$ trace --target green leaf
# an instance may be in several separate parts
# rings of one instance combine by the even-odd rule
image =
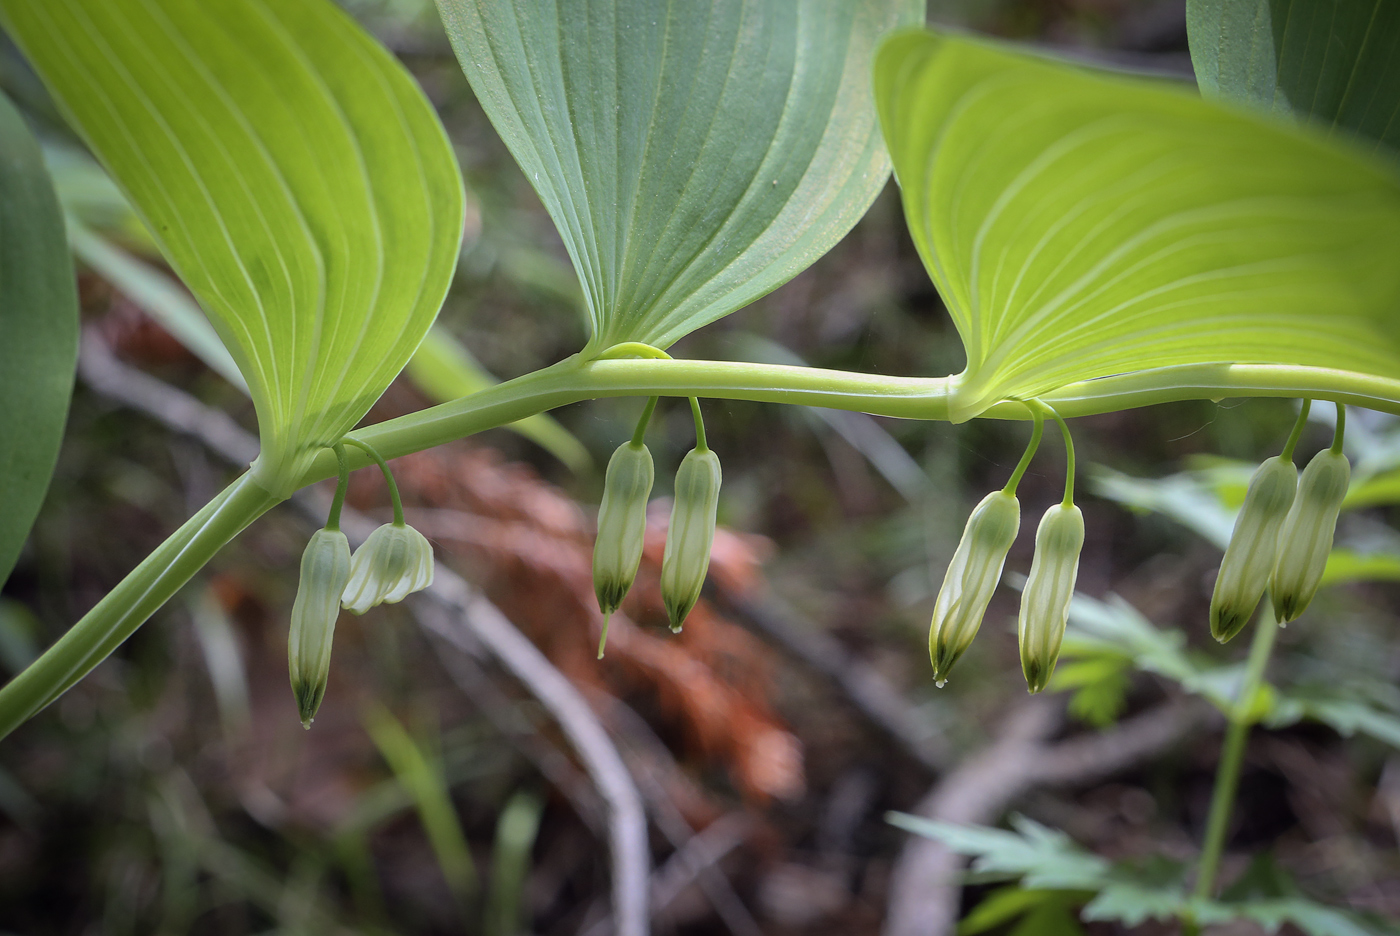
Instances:
[[[889,168],[870,103],[870,68],[878,37],[894,27],[922,21],[923,0],[797,0],[793,2],[615,0],[437,0],[450,38],[475,93],[556,223],[583,285],[592,331],[586,355],[627,340],[662,346],[763,296],[805,268],[838,241],[860,218],[883,185]]]
[[[1072,913],[1072,908],[1093,897],[1093,892],[1037,889],[1009,886],[994,891],[985,898],[957,926],[957,936],[974,936],[1025,915],[1016,931],[1026,928],[1031,934],[1044,933],[1068,933],[1077,935],[1083,932]]]
[[[462,398],[499,382],[481,366],[465,347],[441,326],[434,326],[408,363],[407,374],[417,387],[434,402],[440,403]],[[585,471],[591,467],[592,461],[587,449],[566,429],[552,418],[544,414],[537,414],[507,425],[506,427],[535,442],[576,472]]]
[[[1329,554],[1323,574],[1322,585],[1329,585],[1357,581],[1400,581],[1400,554],[1385,552],[1360,553],[1347,549],[1335,549]]]
[[[1395,308],[1400,308],[1400,179],[1389,166],[1297,128],[1209,102],[1160,82],[1096,73],[983,42],[913,30],[888,39],[876,59],[876,97],[913,239],[961,334],[968,363],[953,387],[950,414],[967,420],[1000,400],[1038,396],[1075,381],[1182,365],[1272,364],[1295,376],[1298,368],[1327,368],[1390,379],[1400,374]]]
[[[1078,659],[1068,658],[1056,669],[1049,687],[1053,691],[1072,691],[1067,710],[1071,715],[1097,728],[1104,728],[1114,723],[1126,708],[1126,694],[1130,684],[1131,659],[1116,653],[1105,653]]]
[[[1347,130],[1392,150],[1400,150],[1400,6],[1389,0],[1187,0],[1187,22],[1192,60],[1202,94],[1238,101],[1280,114],[1294,115]]]
[[[1110,865],[1107,861],[1084,850],[1063,833],[1044,826],[1022,816],[1012,816],[1013,831],[979,826],[966,826],[895,812],[886,814],[886,820],[899,828],[940,842],[955,852],[973,857],[973,871],[992,872],[1022,878],[1025,886],[1032,889],[1097,890],[1104,885]]]
[[[136,209],[172,266],[202,304],[249,385],[257,412],[263,449],[256,468],[263,487],[286,494],[317,451],[353,427],[406,363],[436,314],[453,272],[462,231],[464,192],[450,147],[430,105],[399,63],[327,0],[45,0],[0,0],[0,17],[69,119]]]
[[[491,888],[487,903],[485,933],[489,936],[516,936],[523,931],[521,920],[525,886],[529,873],[532,852],[538,833],[543,804],[538,798],[528,793],[520,792],[513,795],[503,809],[497,822],[493,856]]]
[[[52,475],[63,435],[76,367],[78,312],[74,275],[65,237],[62,214],[38,145],[10,101],[0,94],[0,585],[8,578],[41,505]]]
[[[429,757],[393,714],[377,702],[364,709],[364,725],[373,742],[403,788],[412,796],[419,816],[447,885],[461,907],[474,898],[478,890],[476,869],[463,829],[454,807],[440,763]]]

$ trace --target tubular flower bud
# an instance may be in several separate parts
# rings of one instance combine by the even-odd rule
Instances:
[[[1085,534],[1082,512],[1076,505],[1060,503],[1047,510],[1037,529],[1032,566],[1023,591],[1019,615],[1018,632],[1023,673],[1031,693],[1037,693],[1044,689],[1054,669],[1066,626],[1070,603],[1074,591]]]
[[[1264,461],[1252,476],[1216,579],[1210,609],[1211,634],[1222,643],[1228,641],[1247,624],[1267,586],[1275,564],[1279,542],[1279,532],[1293,504],[1297,485],[1297,470],[1290,458],[1275,456]]]
[[[946,574],[936,602],[929,638],[930,652],[935,679],[940,687],[945,683],[950,670],[974,638],[1000,577],[1007,553],[1019,530],[1020,513],[1018,499],[1004,491],[996,491],[986,496],[973,510]]]
[[[1338,514],[1350,482],[1350,464],[1342,453],[1324,449],[1316,455],[1304,469],[1299,480],[1297,495],[1280,531],[1271,587],[1271,593],[1279,623],[1286,623],[1300,616],[1316,594],[1332,546]]]
[[[643,549],[646,525],[646,508],[654,477],[654,467],[651,454],[645,445],[628,442],[618,447],[612,455],[606,471],[604,492],[598,514],[597,535],[593,557],[593,581],[600,610],[606,615],[618,609],[635,579]]]
[[[387,523],[377,528],[353,554],[348,582],[343,589],[342,602],[346,610],[359,616],[380,603],[397,603],[411,593],[427,588],[433,582],[434,568],[433,550],[426,538],[414,528],[403,524]]]
[[[686,617],[698,599],[707,572],[715,529],[718,498],[721,482],[721,470],[717,455],[712,450],[695,448],[685,456],[676,474],[674,499],[663,559],[661,577],[661,592],[673,632],[679,632]]]
[[[327,683],[334,628],[340,609],[341,595],[350,576],[351,556],[347,538],[338,530],[321,529],[313,535],[302,557],[299,586],[292,612],[288,644],[290,680],[303,726],[308,728],[323,698]]]

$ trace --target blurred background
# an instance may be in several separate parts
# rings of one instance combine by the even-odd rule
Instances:
[[[1143,671],[1143,652],[1069,649],[1055,692],[1029,699],[1017,663],[1014,580],[997,592],[979,638],[942,691],[930,679],[926,640],[933,599],[970,507],[1005,480],[1026,442],[1026,426],[982,420],[954,427],[740,402],[702,404],[725,477],[711,584],[680,636],[668,632],[656,585],[671,473],[694,439],[687,406],[664,400],[647,438],[657,463],[656,521],[641,575],[597,662],[598,620],[589,571],[593,517],[608,453],[631,434],[642,400],[604,400],[567,407],[521,434],[499,429],[395,463],[410,519],[435,542],[439,562],[472,581],[584,696],[634,779],[649,818],[655,932],[681,934],[943,933],[997,885],[975,875],[948,887],[959,863],[885,821],[890,809],[992,826],[1013,810],[1114,859],[1191,859],[1203,828],[1224,722],[1176,680]],[[547,705],[488,655],[445,640],[429,606],[411,601],[339,621],[330,688],[312,731],[302,731],[287,684],[284,647],[299,554],[316,522],[289,504],[260,519],[99,669],[0,746],[0,931],[17,934],[609,933],[609,857],[603,801]],[[2,48],[0,82],[44,133],[67,208],[136,265],[79,249],[86,352],[59,468],[30,543],[0,597],[0,669],[19,670],[233,475],[227,453],[174,429],[191,399],[252,429],[251,405],[158,322],[164,300],[141,274],[162,271],[9,45]],[[1393,688],[1400,671],[1391,506],[1382,494],[1345,515],[1338,539],[1369,563],[1283,634],[1273,673],[1280,684],[1352,685],[1361,701],[1329,721],[1305,706],[1256,733],[1249,748],[1223,876],[1229,880],[1262,852],[1310,894],[1344,906],[1400,917],[1400,720]],[[1223,529],[1252,463],[1277,451],[1296,413],[1289,401],[1190,402],[1073,421],[1088,534],[1078,587],[1099,600],[1116,594],[1205,673],[1243,660],[1242,641],[1223,648],[1210,641],[1205,617]],[[373,422],[431,404],[465,380],[513,377],[570,355],[586,340],[576,279],[547,215],[474,100],[428,0],[354,0],[345,6],[409,66],[441,113],[466,175],[472,205],[457,278],[441,315],[445,359],[402,377],[368,417]],[[791,284],[672,348],[678,357],[784,361],[886,374],[943,375],[962,368],[959,340],[909,241],[892,183],[846,240]],[[1039,44],[1071,56],[1190,81],[1183,0],[934,0],[933,21]],[[1020,490],[1025,527],[1061,495],[1064,453],[1051,433]],[[1389,422],[1357,412],[1358,477],[1384,477],[1400,457]],[[387,496],[377,476],[356,473],[350,504],[376,519],[387,518]],[[1054,932],[1175,932],[1169,924],[1074,923],[1065,915]],[[1006,568],[1028,571],[1032,538],[1022,534]],[[1304,434],[1304,458],[1331,439],[1324,424]],[[1008,918],[985,931],[1040,933]]]

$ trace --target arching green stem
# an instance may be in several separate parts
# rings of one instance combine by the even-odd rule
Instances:
[[[691,396],[690,401],[695,427],[696,439],[696,449],[701,452],[708,451],[705,429],[703,419],[699,405],[698,398]]]
[[[634,431],[631,441],[632,447],[641,447],[644,443],[645,433],[651,418],[659,401],[659,397],[653,396],[648,401]]]
[[[1312,401],[1306,398],[1302,401],[1299,413],[1281,453],[1282,458],[1292,461],[1294,451],[1304,429],[1308,418]]]
[[[1021,480],[1029,466],[1039,446],[1043,433],[1043,415],[1041,409],[1032,407],[1033,427],[1031,437],[1023,454],[1003,490],[1006,494],[1014,496]]]
[[[395,526],[401,526],[405,524],[400,494],[394,478],[385,460],[374,447],[368,443],[350,436],[346,436],[344,442],[363,450],[379,467],[387,485],[391,500],[393,512],[393,522]]]
[[[1055,409],[1038,399],[1027,401],[1027,406],[1036,409],[1052,418],[1057,422],[1062,433],[1066,454],[1066,473],[1063,502],[1066,507],[1073,506],[1073,498],[1076,468],[1076,462],[1075,451],[1071,434],[1066,422]]]
[[[338,531],[344,501],[348,490],[348,480],[349,472],[348,461],[343,443],[338,443],[331,447],[336,457],[339,469],[338,481],[325,528],[332,531]]]

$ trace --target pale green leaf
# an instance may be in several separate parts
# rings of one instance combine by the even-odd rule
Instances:
[[[463,345],[441,326],[434,326],[408,363],[407,374],[416,386],[434,402],[442,403],[468,396],[497,383],[497,379],[484,369]],[[574,471],[585,471],[591,466],[592,460],[587,450],[572,433],[546,414],[537,414],[505,426],[543,447]]]
[[[1400,150],[1400,5],[1390,0],[1187,0],[1187,23],[1192,59],[1202,93],[1247,103],[1256,107],[1343,128],[1393,150]]]
[[[1049,828],[1022,816],[1012,816],[1013,830],[955,824],[892,811],[886,815],[887,821],[902,829],[940,842],[954,852],[973,857],[972,867],[974,871],[997,873],[1022,878],[1026,887],[1049,889],[1097,890],[1106,883],[1109,862],[1081,848],[1062,832]]]
[[[10,101],[0,94],[0,585],[8,578],[41,505],[57,460],[73,385],[77,349],[78,309],[73,270],[65,239],[63,217],[38,145]]]
[[[875,94],[915,243],[960,332],[968,361],[949,402],[953,419],[969,419],[1000,400],[1038,396],[1075,381],[1174,366],[1242,363],[1337,370],[1382,377],[1400,376],[1396,313],[1400,308],[1400,180],[1389,166],[1298,128],[1206,101],[1160,82],[1092,72],[985,42],[917,30],[888,39],[877,57]]]
[[[402,67],[328,0],[45,0],[0,0],[0,16],[64,113],[127,196],[179,276],[197,297],[246,379],[257,411],[263,448],[258,467],[263,484],[279,491],[290,488],[316,450],[337,440],[360,419],[410,357],[433,320],[454,270],[463,217],[463,190],[452,151],[430,105]]]
[[[450,38],[477,97],[550,212],[579,273],[593,330],[586,354],[626,340],[663,346],[775,289],[822,255],[853,226],[882,187],[889,169],[871,104],[870,70],[877,39],[891,28],[922,20],[923,0],[543,0],[437,0]]]

